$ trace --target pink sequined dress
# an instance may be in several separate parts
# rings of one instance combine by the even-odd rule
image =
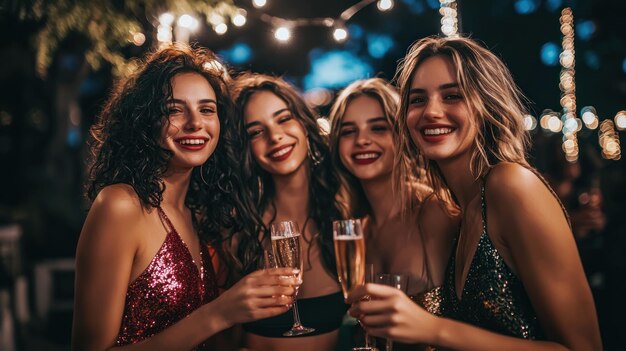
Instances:
[[[167,231],[166,239],[146,269],[134,280],[129,284],[126,296],[122,322],[116,343],[118,346],[136,343],[160,332],[184,318],[196,309],[217,297],[218,293],[216,278],[207,246],[201,243],[200,253],[202,262],[200,272],[187,247],[162,209],[157,207],[158,212]],[[204,349],[201,344],[196,350]]]

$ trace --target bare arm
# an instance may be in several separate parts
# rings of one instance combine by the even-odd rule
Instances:
[[[371,284],[356,289],[349,296],[349,301],[356,301],[350,311],[352,315],[360,318],[371,334],[411,343],[420,342],[450,349],[476,350],[601,350],[600,335],[592,297],[584,275],[572,235],[559,204],[537,176],[518,165],[502,165],[493,170],[487,187],[488,223],[494,241],[500,242],[509,257],[510,264],[523,283],[549,341],[541,342],[505,336],[467,324],[431,315],[410,301],[402,292],[388,287]],[[365,295],[371,296],[373,301],[358,301]]]
[[[141,231],[145,225],[140,219],[143,215],[140,204],[125,186],[114,186],[103,190],[92,206],[82,231],[77,250],[76,290],[72,342],[72,350],[107,350],[113,348],[121,323],[126,293]],[[285,312],[294,292],[293,285],[299,284],[291,269],[275,269],[277,270],[255,272],[247,276],[217,299],[197,309],[188,316],[160,333],[141,342],[118,348],[122,350],[180,350],[191,349],[214,334],[235,324],[279,314]]]

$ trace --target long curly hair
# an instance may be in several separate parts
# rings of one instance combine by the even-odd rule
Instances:
[[[221,126],[218,145],[213,154],[202,167],[197,167],[193,170],[189,188],[185,200],[186,206],[192,210],[195,224],[201,238],[206,242],[218,241],[220,229],[234,226],[233,214],[234,202],[232,195],[237,179],[227,159],[232,156],[232,137],[229,133],[228,123],[232,120],[233,106],[228,87],[228,76],[214,54],[209,50],[177,44],[159,49],[146,55],[139,68],[131,75],[117,84],[106,103],[96,122],[91,128],[90,150],[91,154],[86,187],[86,195],[92,202],[103,187],[113,184],[122,183],[130,185],[138,196],[144,208],[160,207],[165,187],[162,179],[173,153],[161,146],[162,130],[169,122],[168,117],[167,102],[172,96],[172,79],[176,74],[193,72],[202,75],[216,92],[218,114]]]
[[[376,100],[380,105],[392,131],[394,140],[397,140],[397,129],[395,128],[399,103],[399,95],[396,89],[382,78],[370,78],[353,82],[341,91],[331,108],[329,115],[331,123],[330,141],[331,159],[340,183],[340,187],[337,193],[337,201],[340,205],[343,218],[359,218],[370,214],[371,210],[359,179],[349,172],[343,164],[339,155],[339,144],[341,125],[348,106],[353,100],[361,96],[367,96]],[[393,182],[394,192],[397,182]]]
[[[425,159],[411,137],[406,123],[409,104],[409,95],[414,74],[420,65],[429,57],[440,56],[450,59],[455,68],[458,82],[478,132],[473,142],[470,171],[476,179],[483,177],[493,165],[502,162],[510,162],[517,163],[529,168],[526,156],[530,141],[528,133],[524,128],[523,119],[526,112],[526,100],[514,81],[507,67],[496,55],[470,38],[450,38],[428,37],[415,42],[409,49],[407,54],[398,67],[396,78],[401,98],[398,122],[400,144],[402,148],[402,153],[413,160],[415,164],[425,167],[429,181],[439,198],[446,203],[454,203],[454,199],[438,166],[434,161]],[[411,174],[412,170],[407,168],[405,163],[398,162],[396,165],[401,175]],[[410,199],[403,198],[405,205]],[[402,195],[406,197],[406,191],[401,191]]]
[[[268,224],[264,223],[262,216],[268,208],[274,206],[275,190],[272,175],[262,169],[255,160],[250,148],[250,139],[245,128],[243,111],[251,96],[258,92],[265,91],[273,93],[284,101],[293,115],[303,126],[307,134],[310,153],[319,163],[309,159],[309,212],[306,226],[309,220],[317,225],[319,232],[313,239],[319,244],[322,254],[322,261],[325,269],[333,275],[336,271],[335,266],[331,220],[339,218],[338,206],[333,199],[338,183],[332,168],[326,136],[320,132],[315,113],[307,106],[295,88],[280,78],[263,74],[243,73],[233,82],[233,99],[236,105],[237,117],[234,125],[240,137],[240,170],[243,186],[237,193],[245,207],[238,210],[239,219],[243,221],[245,229],[237,238],[236,251],[232,258],[239,270],[244,274],[256,269],[262,254],[262,242],[269,238]]]

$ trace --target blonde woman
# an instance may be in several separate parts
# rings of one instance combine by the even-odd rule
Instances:
[[[417,160],[423,159],[427,174],[439,197],[453,199],[462,213],[461,226],[446,273],[443,291],[442,318],[426,313],[392,288],[370,284],[355,290],[349,298],[355,302],[350,313],[359,317],[371,334],[412,342],[424,342],[450,349],[487,350],[601,350],[601,341],[594,305],[565,212],[553,192],[528,164],[525,157],[528,139],[522,123],[524,109],[521,95],[504,64],[492,53],[470,39],[424,38],[412,46],[399,69],[398,79],[401,95],[401,107],[399,116],[400,138],[404,152]],[[372,301],[358,301],[365,294],[372,296]]]
[[[408,275],[408,295],[432,313],[439,313],[441,297],[440,287],[443,281],[445,265],[450,254],[452,241],[457,228],[440,201],[433,196],[430,188],[415,181],[415,175],[411,174],[400,181],[409,193],[409,206],[403,207],[400,194],[393,181],[394,158],[400,147],[397,143],[397,134],[393,128],[397,115],[399,96],[395,89],[380,77],[353,82],[340,93],[330,112],[331,126],[331,155],[342,186],[337,197],[344,204],[343,215],[347,217],[364,217],[366,232],[367,262],[374,263],[374,272],[385,272],[404,273]]]

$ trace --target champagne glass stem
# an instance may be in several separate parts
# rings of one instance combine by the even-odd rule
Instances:
[[[392,340],[388,339],[386,341],[385,350],[388,351],[392,351],[393,347],[393,343]]]
[[[299,313],[297,305],[297,299],[294,295],[293,312],[294,324],[292,328],[301,328],[302,326],[300,319]]]

